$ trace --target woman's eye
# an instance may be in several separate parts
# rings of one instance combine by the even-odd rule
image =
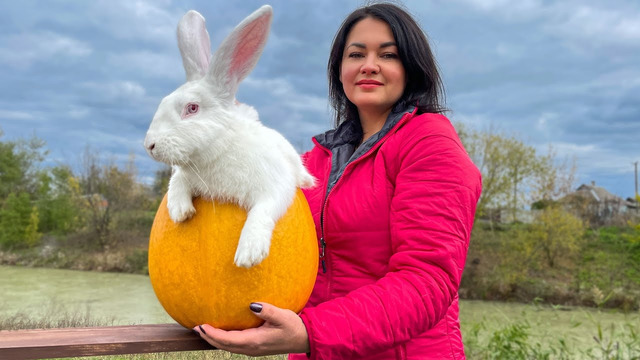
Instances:
[[[382,57],[386,59],[394,59],[398,58],[398,55],[394,53],[386,53],[382,54]]]
[[[347,55],[351,58],[360,58],[364,56],[360,53],[358,52],[354,52]]]

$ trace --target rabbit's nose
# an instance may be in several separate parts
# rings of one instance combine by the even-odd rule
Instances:
[[[155,147],[155,142],[153,138],[147,134],[145,137],[143,144],[146,150],[151,154]]]
[[[144,145],[146,149],[149,153],[151,153],[155,147],[155,142],[150,142],[145,140]]]

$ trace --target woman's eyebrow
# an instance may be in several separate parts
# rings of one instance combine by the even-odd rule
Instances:
[[[393,41],[388,41],[390,42],[385,42],[380,44],[380,48],[383,48],[393,46],[397,46],[397,44]],[[366,49],[366,45],[362,43],[354,42],[347,46],[347,48],[353,46],[364,49]]]
[[[350,44],[347,46],[347,48],[352,46],[364,49],[366,49],[366,45],[362,43],[359,43],[355,42]]]

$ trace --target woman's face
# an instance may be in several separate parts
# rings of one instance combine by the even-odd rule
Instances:
[[[350,31],[347,37],[342,59],[340,75],[340,80],[347,98],[356,105],[359,111],[376,112],[383,114],[389,111],[402,95],[406,84],[405,73],[392,32],[388,24],[380,20],[372,18],[365,18],[354,25]]]

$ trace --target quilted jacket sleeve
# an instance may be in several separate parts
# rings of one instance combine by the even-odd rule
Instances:
[[[455,135],[431,135],[413,131],[399,145],[396,152],[389,155],[390,179],[395,185],[389,220],[393,253],[389,263],[389,272],[375,283],[355,290],[347,295],[304,310],[301,314],[310,336],[311,357],[315,359],[367,357],[401,344],[431,328],[444,317],[458,290],[466,257],[475,210],[481,187],[479,171],[472,163]]]

